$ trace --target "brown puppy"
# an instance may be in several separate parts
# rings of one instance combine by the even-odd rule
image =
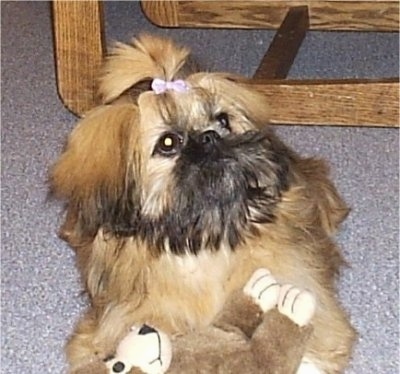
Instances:
[[[232,292],[241,288],[258,267],[269,268],[281,284],[290,283],[312,291],[318,300],[318,307],[313,322],[315,328],[304,357],[325,373],[341,373],[348,362],[355,334],[335,295],[335,276],[343,260],[331,237],[348,211],[328,177],[327,167],[319,160],[301,158],[281,142],[268,127],[268,105],[242,79],[225,74],[185,72],[188,50],[177,46],[171,41],[143,35],[131,45],[117,44],[105,65],[100,85],[103,104],[85,115],[71,134],[66,149],[52,169],[51,184],[55,195],[67,202],[67,216],[61,233],[76,251],[78,266],[91,300],[91,307],[78,325],[68,344],[67,353],[72,370],[83,367],[113,351],[131,325],[147,323],[171,334],[193,330],[210,324]]]

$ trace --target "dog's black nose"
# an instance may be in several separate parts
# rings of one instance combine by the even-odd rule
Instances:
[[[140,329],[138,333],[140,335],[145,335],[151,333],[155,333],[156,331],[155,329],[145,324],[140,328]]]
[[[204,145],[215,145],[221,138],[219,134],[215,131],[211,130],[208,130],[200,135],[200,143]]]

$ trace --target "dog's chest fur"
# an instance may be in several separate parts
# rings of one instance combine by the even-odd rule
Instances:
[[[230,250],[221,249],[216,252],[205,251],[196,255],[190,254],[180,256],[165,254],[161,256],[156,266],[153,266],[151,278],[155,281],[148,285],[148,300],[152,300],[153,308],[161,311],[162,316],[160,316],[165,323],[170,324],[173,330],[180,331],[196,327],[208,325],[221,309],[226,299],[226,291],[225,286],[230,273],[234,254]]]

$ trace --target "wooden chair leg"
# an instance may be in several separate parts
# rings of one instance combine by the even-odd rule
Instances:
[[[313,125],[367,126],[378,127],[399,127],[399,78],[387,79],[353,80],[349,79],[335,80],[252,80],[253,87],[265,95],[269,106],[271,123],[280,124]]]
[[[294,7],[289,10],[284,20],[278,30],[254,76],[255,79],[282,79],[286,78],[308,29],[309,27],[309,23],[308,6],[302,6],[300,7]]]
[[[52,0],[52,10],[54,34],[54,43],[58,92],[65,106],[76,115],[82,115],[96,104],[95,89],[97,73],[105,51],[103,33],[103,19],[102,2],[98,0],[75,1],[63,0]]]

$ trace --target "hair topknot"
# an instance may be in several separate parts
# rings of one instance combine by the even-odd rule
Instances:
[[[189,54],[189,49],[176,44],[171,40],[167,38],[145,34],[141,34],[138,38],[133,39],[130,44],[119,43],[115,43],[105,61],[99,81],[99,86],[98,91],[103,103],[107,103],[113,101],[126,91],[146,81],[150,81],[157,77],[166,80],[171,80],[175,78],[188,60]]]

